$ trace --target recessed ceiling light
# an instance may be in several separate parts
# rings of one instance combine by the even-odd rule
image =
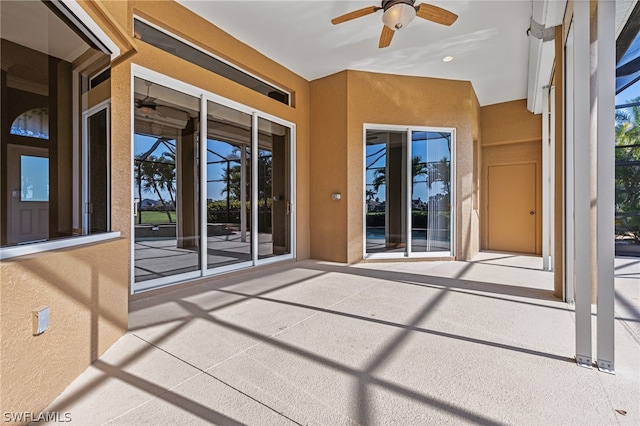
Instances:
[[[443,62],[450,62],[454,59],[453,56],[447,56],[442,59]]]

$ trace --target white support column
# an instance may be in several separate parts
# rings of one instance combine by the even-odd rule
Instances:
[[[549,233],[550,212],[549,183],[549,171],[550,167],[549,160],[549,97],[548,86],[541,88],[542,104],[542,213],[542,257],[544,270],[550,270],[549,259],[549,244],[550,246]]]
[[[259,239],[258,224],[258,159],[259,155],[258,148],[258,139],[259,135],[258,130],[258,115],[254,111],[252,118],[251,156],[250,154],[251,164],[251,236],[252,258],[254,266],[258,261]]]
[[[555,105],[555,87],[553,86],[549,90],[550,106],[550,135],[549,174],[549,205],[548,214],[550,219],[549,226],[549,239],[550,243],[549,252],[549,270],[554,270],[555,242],[555,186],[556,182],[555,169],[556,132],[555,134],[556,121],[555,114],[556,114]]]
[[[574,217],[575,269],[574,273],[576,330],[576,361],[578,365],[591,368],[592,366],[591,307],[591,239],[590,235],[591,223],[590,171],[590,125],[591,121],[590,98],[591,91],[590,74],[590,2],[586,0],[574,0],[574,77],[573,81],[574,105],[574,176],[575,190]]]
[[[597,115],[597,249],[597,275],[598,279],[597,300],[597,366],[602,371],[614,373],[614,259],[615,255],[614,242],[614,220],[615,154],[615,52],[616,48],[615,31],[615,2],[611,0],[598,0],[597,31]]]
[[[203,95],[200,102],[200,118],[199,141],[199,154],[200,158],[199,162],[200,166],[199,174],[200,216],[200,231],[201,235],[200,240],[201,273],[204,275],[208,267],[208,258],[207,254],[208,248],[208,221],[207,190],[207,101]]]
[[[564,221],[564,237],[563,241],[564,257],[564,295],[564,301],[568,303],[574,303],[575,299],[574,276],[575,251],[574,226],[574,176],[574,146],[575,142],[574,131],[574,95],[573,91],[574,65],[574,26],[571,25],[565,48],[565,72],[564,101],[565,106],[564,117],[565,126],[564,155],[564,187],[565,193],[563,201]]]

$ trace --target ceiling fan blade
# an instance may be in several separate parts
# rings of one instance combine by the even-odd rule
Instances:
[[[379,48],[384,48],[389,46],[395,33],[395,31],[390,28],[386,25],[383,25],[383,27],[379,42]]]
[[[335,25],[338,24],[374,13],[382,8],[381,7],[373,6],[368,7],[353,11],[337,17],[331,20],[331,23]]]
[[[448,26],[452,25],[456,21],[458,17],[457,15],[449,11],[442,8],[424,3],[419,4],[421,5],[415,6],[416,10],[416,15],[421,18],[440,24]]]

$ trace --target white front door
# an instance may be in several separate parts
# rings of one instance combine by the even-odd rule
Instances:
[[[49,223],[49,167],[48,150],[44,148],[10,144],[7,152],[8,158],[8,202],[9,206],[8,213],[8,245],[44,240],[48,239]]]

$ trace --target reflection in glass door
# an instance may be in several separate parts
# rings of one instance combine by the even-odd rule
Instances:
[[[252,262],[251,227],[251,154],[252,116],[213,102],[208,102],[206,186],[207,220],[207,267],[211,269],[246,262]]]
[[[366,133],[365,156],[365,256],[375,255],[407,256],[434,253],[447,256],[452,253],[451,236],[452,211],[451,202],[452,173],[451,166],[453,132],[449,130],[440,131],[430,130],[409,130],[368,129]]]
[[[448,252],[451,247],[450,223],[451,219],[451,132],[441,132],[413,131],[411,148],[412,168],[411,227],[411,246],[412,252]]]
[[[136,282],[155,280],[170,282],[175,280],[174,276],[196,272],[200,270],[198,163],[199,99],[151,82],[135,77],[134,130],[134,190],[135,202],[134,233],[134,274]]]
[[[290,128],[266,119],[258,118],[257,198],[258,259],[289,254],[291,253],[291,175],[290,171],[291,157],[290,146],[291,137]]]
[[[368,130],[367,134],[366,151],[366,187],[365,191],[366,247],[367,253],[389,253],[396,252],[403,253],[406,249],[407,240],[406,235],[407,224],[406,217],[407,169],[406,165],[407,137],[407,131],[380,131]]]

